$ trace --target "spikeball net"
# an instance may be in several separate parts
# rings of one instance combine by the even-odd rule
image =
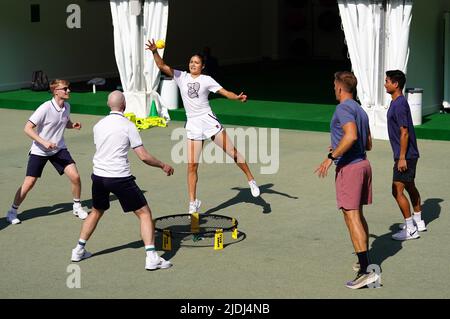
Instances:
[[[201,214],[195,213],[193,214],[179,214],[160,217],[154,220],[155,226],[155,230],[163,235],[162,242],[162,246],[163,250],[170,251],[175,246],[214,246],[215,250],[223,249],[223,246],[243,238],[243,233],[239,233],[237,229],[238,223],[236,219],[231,217],[213,214]]]

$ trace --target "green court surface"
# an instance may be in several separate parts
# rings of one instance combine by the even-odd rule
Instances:
[[[210,247],[176,247],[170,252],[161,251],[161,236],[157,240],[157,251],[175,264],[171,269],[149,272],[144,269],[145,252],[139,235],[138,219],[130,214],[122,214],[118,201],[112,198],[111,205],[86,246],[95,256],[76,264],[70,262],[70,254],[78,239],[82,222],[72,215],[70,186],[67,178],[59,176],[49,163],[43,175],[20,208],[23,224],[8,225],[3,215],[0,219],[0,241],[2,245],[0,264],[3,274],[0,278],[0,298],[139,298],[160,299],[227,298],[248,299],[282,298],[291,299],[316,298],[450,298],[450,273],[448,269],[450,250],[449,216],[450,145],[448,141],[418,140],[421,153],[416,180],[423,202],[423,216],[428,225],[428,232],[422,233],[420,239],[404,242],[393,241],[390,237],[403,219],[391,194],[392,155],[388,141],[375,140],[373,150],[369,155],[373,170],[373,204],[364,209],[369,224],[371,261],[382,268],[382,288],[351,291],[343,285],[354,276],[351,266],[356,261],[342,214],[336,210],[333,171],[322,181],[313,172],[325,157],[330,140],[328,133],[281,129],[277,139],[276,130],[238,126],[248,133],[255,129],[259,136],[274,133],[267,153],[259,140],[258,156],[251,161],[250,166],[261,189],[261,198],[252,198],[245,177],[234,164],[218,163],[201,163],[199,170],[198,198],[202,200],[203,212],[235,217],[239,223],[239,231],[246,237],[217,251]],[[149,167],[138,160],[135,154],[130,154],[132,170],[156,217],[187,212],[186,163],[174,162],[184,141],[179,137],[184,123],[172,121],[167,128],[154,128],[140,132],[145,145],[152,154],[174,166],[176,174],[167,178],[160,169]],[[1,160],[0,165],[0,199],[4,215],[11,204],[14,193],[23,180],[31,140],[23,134],[23,126],[33,111],[0,109]],[[66,142],[80,172],[83,186],[82,199],[84,206],[91,208],[90,179],[94,151],[92,127],[102,116],[72,113],[71,120],[83,122],[82,131],[66,130]],[[68,288],[74,265],[79,267],[81,288]],[[250,145],[256,145],[255,141],[247,138],[247,144],[237,146],[250,159]],[[262,174],[262,169],[270,164],[277,169],[275,174]],[[230,133],[235,126],[225,125]]]

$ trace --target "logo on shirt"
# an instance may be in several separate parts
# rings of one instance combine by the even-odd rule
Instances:
[[[187,83],[188,87],[188,96],[191,98],[198,98],[199,96],[198,92],[199,92],[200,87],[200,83],[196,82],[194,83]]]

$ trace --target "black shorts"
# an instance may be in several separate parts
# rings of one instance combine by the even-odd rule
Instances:
[[[42,156],[31,154],[29,154],[29,158],[27,167],[26,176],[41,177],[42,173],[47,161],[50,161],[60,175],[64,175],[64,169],[69,165],[75,163],[67,149],[62,149],[55,154],[51,156]]]
[[[110,177],[101,177],[93,174],[91,175],[92,183],[92,198],[93,202],[92,204],[95,209],[102,210],[104,211],[110,208],[110,201],[109,196],[112,192],[118,199],[124,212],[135,211],[148,204],[142,192],[135,182],[135,176],[114,178]]]
[[[406,160],[407,164],[407,170],[401,173],[398,169],[398,160],[395,160],[394,166],[393,169],[393,181],[403,182],[407,183],[408,182],[414,182],[416,173],[416,168],[418,160],[419,159],[408,159]]]

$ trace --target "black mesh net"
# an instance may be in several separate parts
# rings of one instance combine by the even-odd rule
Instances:
[[[172,215],[160,217],[155,220],[155,229],[161,232],[165,230],[170,230],[172,236],[176,236],[178,234],[182,235],[197,234],[214,236],[217,229],[221,229],[225,232],[231,231],[238,226],[237,220],[230,217],[219,215],[210,214],[206,215],[199,214],[198,225],[196,229],[192,225],[191,214],[180,214],[178,215]]]
[[[199,213],[198,227],[193,229],[191,215],[189,214],[181,214],[177,215],[171,215],[160,217],[155,219],[156,239],[157,243],[162,246],[163,231],[170,231],[172,250],[177,250],[179,246],[196,247],[214,246],[216,231],[220,228],[223,232],[223,243],[224,247],[241,241],[245,238],[245,234],[237,230],[238,223],[236,219],[229,217],[220,215],[208,214],[203,215]],[[235,231],[235,236],[233,239],[233,231]]]

